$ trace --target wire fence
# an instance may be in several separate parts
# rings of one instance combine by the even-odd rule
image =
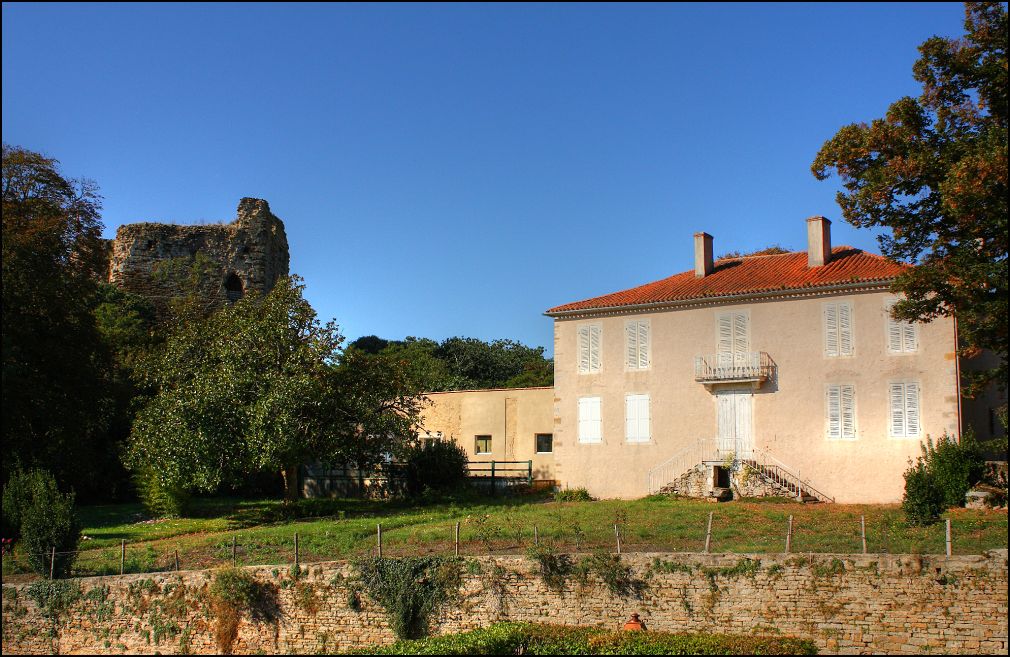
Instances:
[[[993,541],[969,521],[960,529],[952,520],[918,530],[914,543],[893,524],[878,517],[874,523],[860,515],[845,532],[835,524],[828,534],[821,525],[805,524],[791,514],[778,528],[750,526],[714,511],[695,526],[682,526],[675,536],[668,531],[656,532],[651,526],[630,522],[618,512],[613,523],[583,528],[576,523],[544,525],[489,521],[487,516],[428,527],[422,535],[411,534],[405,525],[376,523],[371,530],[357,528],[338,545],[329,532],[294,533],[261,538],[238,531],[199,546],[172,550],[159,549],[150,542],[129,543],[75,551],[50,550],[45,556],[46,572],[34,572],[25,554],[16,550],[3,555],[4,581],[60,575],[64,560],[70,560],[69,577],[82,577],[208,569],[229,566],[291,566],[346,559],[430,555],[470,557],[524,554],[533,545],[548,544],[560,552],[576,553],[603,550],[613,553],[752,553],[849,554],[910,553],[947,555],[980,554],[994,547]]]

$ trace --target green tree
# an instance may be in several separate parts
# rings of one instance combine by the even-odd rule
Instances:
[[[127,463],[134,471],[147,471],[158,478],[158,489],[213,492],[223,485],[238,485],[248,474],[280,469],[285,479],[285,496],[296,496],[297,466],[334,451],[326,413],[332,365],[336,363],[343,338],[334,323],[321,324],[302,294],[303,287],[297,278],[281,280],[267,296],[250,295],[203,318],[178,325],[163,345],[144,360],[137,370],[152,395],[139,412],[131,432]]]
[[[896,260],[917,264],[899,277],[892,288],[906,296],[894,308],[895,318],[926,322],[940,316],[957,316],[963,356],[971,356],[986,348],[999,356],[999,366],[973,378],[972,393],[991,380],[1005,387],[1007,372],[1007,154],[1007,10],[1002,2],[966,3],[965,37],[957,39],[932,37],[919,47],[921,56],[913,67],[914,78],[923,85],[919,98],[903,97],[890,106],[884,118],[846,126],[824,144],[811,167],[816,178],[824,179],[836,171],[845,189],[836,196],[845,219],[856,227],[883,227],[891,231],[880,239],[883,253]]]
[[[104,252],[100,219],[100,198],[93,182],[67,179],[60,171],[56,160],[20,147],[2,145],[2,370],[3,478],[7,479],[15,466],[48,468],[63,485],[74,488],[85,497],[102,495],[106,483],[101,465],[111,449],[105,434],[110,404],[104,379],[105,358],[92,310]]]

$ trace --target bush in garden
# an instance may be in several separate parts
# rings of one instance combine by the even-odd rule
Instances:
[[[190,493],[181,487],[166,485],[151,467],[143,467],[136,472],[133,479],[135,484],[138,496],[148,513],[157,518],[183,516],[191,499]]]
[[[451,492],[460,488],[466,483],[468,458],[463,448],[454,441],[446,440],[436,440],[408,446],[403,454],[406,495],[416,499],[428,492],[441,493]]]
[[[981,480],[985,469],[985,461],[971,431],[967,431],[959,442],[944,434],[935,444],[929,439],[922,446],[922,454],[905,473],[905,492],[903,500],[903,509],[910,524],[923,525],[935,522],[946,508],[964,505],[966,494],[972,486]]]
[[[32,500],[33,490],[50,475],[46,471],[36,469],[25,471],[19,468],[13,472],[3,488],[2,501],[2,532],[4,537],[16,539],[21,537],[21,526],[24,515]]]
[[[30,501],[21,513],[20,523],[22,543],[26,553],[29,565],[37,574],[49,576],[51,566],[54,578],[67,577],[76,558],[76,550],[81,536],[81,523],[76,511],[74,493],[61,493],[54,478],[46,471],[36,471],[41,473],[33,476],[27,489]],[[57,553],[51,565],[52,552],[54,547]]]

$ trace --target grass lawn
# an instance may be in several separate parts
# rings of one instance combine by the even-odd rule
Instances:
[[[121,540],[127,541],[126,572],[146,572],[173,568],[176,550],[183,570],[224,565],[231,560],[232,539],[236,539],[238,564],[287,564],[294,560],[294,534],[298,532],[301,561],[307,562],[359,557],[374,552],[376,524],[382,522],[384,555],[452,554],[455,523],[461,523],[461,553],[467,555],[520,553],[532,542],[535,525],[541,537],[571,551],[615,546],[614,523],[620,524],[623,551],[702,551],[709,512],[713,512],[712,552],[782,552],[789,515],[794,516],[793,552],[842,553],[861,551],[860,516],[866,516],[868,551],[899,553],[944,553],[944,523],[922,528],[906,526],[899,505],[804,505],[785,500],[740,501],[718,504],[695,500],[655,496],[632,501],[618,500],[557,503],[545,495],[462,499],[421,505],[402,502],[355,500],[304,500],[287,506],[276,500],[197,499],[191,518],[147,520],[139,504],[82,507],[84,533],[76,574],[83,575],[119,573]],[[977,554],[989,549],[1008,547],[1007,511],[953,509],[946,516],[952,520],[954,554]],[[23,555],[16,553],[2,562],[5,579],[27,571]]]

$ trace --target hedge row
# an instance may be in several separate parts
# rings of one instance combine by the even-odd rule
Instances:
[[[619,655],[809,655],[818,654],[814,642],[794,638],[745,636],[713,634],[677,634],[662,632],[616,632],[593,628],[515,623],[498,623],[486,628],[462,633],[398,642],[390,646],[354,651],[349,654],[466,655]]]

